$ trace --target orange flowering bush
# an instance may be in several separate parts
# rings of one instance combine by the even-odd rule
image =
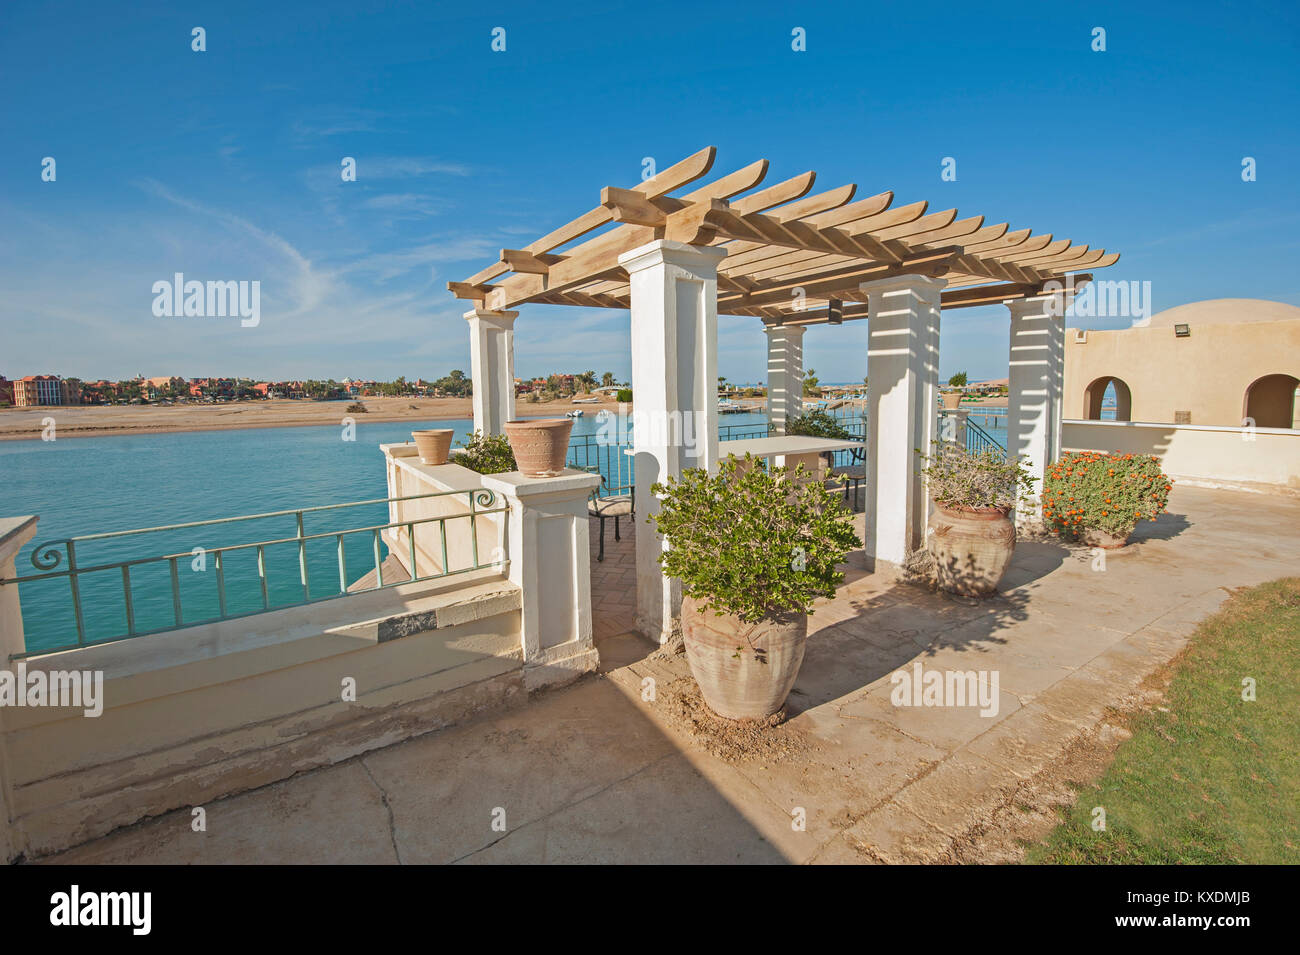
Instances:
[[[1114,455],[1097,452],[1068,452],[1048,468],[1043,485],[1043,514],[1045,523],[1062,536],[1077,540],[1085,530],[1096,529],[1120,536],[1127,536],[1141,519],[1153,520],[1166,509],[1173,481],[1163,473],[1156,456],[1130,454]]]

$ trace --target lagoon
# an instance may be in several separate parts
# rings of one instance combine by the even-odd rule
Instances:
[[[473,430],[471,420],[373,423],[356,415],[355,440],[344,440],[345,431],[337,425],[0,442],[0,470],[5,476],[2,514],[6,516],[37,514],[40,518],[35,539],[17,558],[19,576],[40,572],[30,559],[36,544],[77,536],[383,498],[388,494],[379,444],[409,441],[411,429],[427,427],[455,429],[458,444]],[[191,551],[294,535],[294,517],[290,515],[241,524],[222,524],[77,545],[80,567],[164,554],[185,555],[178,563],[184,622],[190,623],[217,615],[214,561],[191,559]],[[76,631],[69,582],[63,578],[21,584],[27,649],[46,649],[75,641]],[[127,631],[121,572],[117,568],[81,577],[81,598],[88,641],[111,639]],[[138,631],[174,625],[169,568],[164,562],[132,569],[132,602]],[[225,570],[229,612],[254,612],[262,607],[254,551],[229,555]],[[302,600],[295,545],[282,545],[267,551],[267,574],[272,606]],[[387,522],[384,504],[305,516],[307,534]],[[313,598],[338,591],[338,557],[331,539],[308,547]],[[624,456],[576,450],[594,444],[601,421],[591,414],[574,420],[573,437],[578,464],[605,465]],[[373,567],[373,556],[360,534],[347,539],[347,577],[354,581]],[[727,416],[735,435],[766,425],[762,414]],[[612,488],[629,481],[626,472],[605,474]]]

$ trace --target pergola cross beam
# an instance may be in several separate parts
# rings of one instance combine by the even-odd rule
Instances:
[[[450,292],[482,309],[504,311],[528,302],[589,307],[627,308],[631,289],[618,257],[658,239],[723,248],[728,254],[718,268],[719,311],[806,322],[794,309],[809,296],[854,300],[863,281],[913,273],[946,279],[945,308],[992,300],[1004,290],[1034,289],[1071,272],[1114,264],[1119,255],[1001,223],[985,227],[983,215],[959,218],[956,208],[928,214],[925,201],[895,207],[889,190],[854,203],[854,183],[813,194],[816,173],[809,171],[761,188],[769,163],[762,159],[684,192],[712,169],[717,150],[710,146],[631,188],[604,187],[597,207],[520,249],[501,249],[499,260],[462,282],[448,282]]]

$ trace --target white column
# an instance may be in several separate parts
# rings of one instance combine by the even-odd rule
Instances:
[[[680,635],[681,582],[663,577],[656,559],[666,545],[645,520],[659,508],[650,486],[691,468],[715,469],[717,461],[717,265],[726,255],[724,250],[658,240],[620,256],[619,263],[628,271],[631,287],[632,411],[637,518],[636,530],[637,628],[648,638],[664,644]]]
[[[939,440],[956,445],[961,448],[966,448],[967,432],[967,417],[969,413],[968,409],[951,409],[945,411],[939,421]]]
[[[481,486],[503,496],[510,506],[506,530],[506,548],[509,559],[509,579],[521,588],[521,645],[526,686],[531,689],[554,682],[565,682],[577,673],[595,670],[599,659],[592,638],[590,583],[591,579],[587,503],[589,495],[600,484],[598,475],[568,469],[552,478],[527,478],[518,471],[484,476]]]
[[[1063,392],[1064,343],[1064,295],[1057,294],[1007,302],[1010,314],[1009,387],[1007,437],[1009,458],[1020,458],[1036,480],[1033,506],[1017,509],[1016,518],[1020,526],[1041,521],[1041,483],[1047,467],[1059,456],[1061,444],[1061,404]]]
[[[514,311],[491,311],[474,309],[464,315],[470,326],[471,371],[473,386],[472,404],[475,429],[488,434],[502,434],[505,421],[513,419],[515,415],[515,399],[513,345],[513,325],[518,313]]]
[[[928,453],[937,428],[939,326],[943,280],[913,274],[862,284],[868,295],[868,410],[866,552],[868,568],[874,570],[880,562],[900,567],[911,552],[923,545],[929,506],[916,448]]]
[[[770,325],[765,328],[767,339],[767,411],[768,421],[774,433],[785,434],[787,420],[802,414],[803,369],[802,342],[805,330],[805,326],[794,326]]]

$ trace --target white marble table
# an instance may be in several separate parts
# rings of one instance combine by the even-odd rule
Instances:
[[[748,453],[757,458],[775,459],[776,466],[786,466],[793,470],[801,463],[809,475],[818,475],[822,473],[820,457],[823,453],[847,450],[864,447],[862,441],[796,435],[778,435],[758,438],[746,438],[719,442],[719,455],[730,455],[741,459]]]

